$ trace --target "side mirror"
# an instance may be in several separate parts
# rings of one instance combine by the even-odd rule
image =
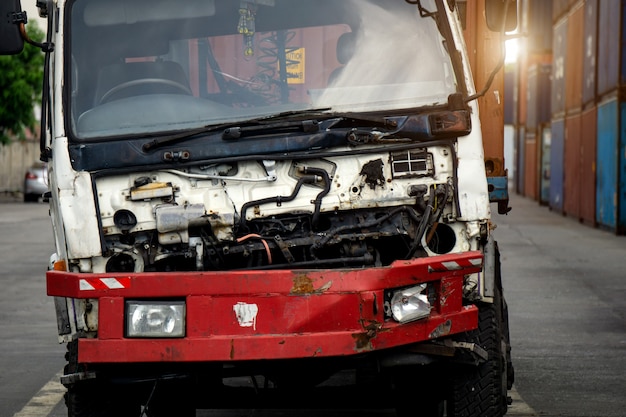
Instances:
[[[22,51],[24,44],[20,29],[20,21],[25,21],[25,15],[22,11],[21,7],[20,0],[0,0],[0,55],[8,55],[17,54]]]
[[[515,30],[517,26],[517,0],[485,0],[485,14],[487,26],[490,30],[498,32],[502,30],[504,24],[504,31],[509,32]]]

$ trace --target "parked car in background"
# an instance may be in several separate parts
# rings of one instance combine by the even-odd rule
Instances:
[[[42,195],[48,191],[47,170],[47,165],[42,162],[35,162],[25,173],[23,190],[24,202],[37,202]]]

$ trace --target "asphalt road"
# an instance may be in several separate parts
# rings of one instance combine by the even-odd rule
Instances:
[[[626,258],[626,238],[579,223],[519,196],[512,196],[511,203],[513,209],[507,217],[494,214],[495,233],[502,253],[504,290],[509,306],[514,363],[516,371],[514,403],[507,415],[518,417],[626,417]],[[59,417],[68,415],[61,399],[63,388],[58,383],[58,375],[64,364],[64,346],[57,344],[53,302],[45,295],[44,274],[49,254],[54,250],[46,204],[27,204],[0,196],[0,336],[0,417]],[[391,417],[394,413],[382,411],[354,410],[349,412],[300,410],[201,410],[197,417],[265,416],[270,417],[297,416]]]
[[[511,203],[513,209],[508,216],[495,216],[494,221],[497,225],[495,232],[502,255],[504,290],[509,306],[514,363],[516,370],[516,387],[522,396],[541,416],[578,417],[626,417],[626,237],[581,224],[576,220],[551,211],[529,199],[514,197]]]
[[[65,347],[57,342],[56,323],[53,300],[46,296],[44,276],[50,254],[54,251],[51,227],[46,204],[39,203],[25,204],[2,195],[0,202],[0,417],[10,417],[22,409],[27,402],[38,392],[43,385],[63,368]]]

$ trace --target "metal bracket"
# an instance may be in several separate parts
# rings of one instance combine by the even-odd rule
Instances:
[[[60,382],[65,386],[71,385],[80,381],[87,380],[96,379],[96,373],[92,371],[87,372],[79,372],[60,376]]]
[[[475,343],[451,341],[450,345],[456,348],[466,349],[477,355],[477,356],[485,361],[489,360],[488,359],[488,352],[483,348]]]
[[[281,251],[288,263],[292,263],[296,261],[294,257],[291,253],[287,244],[282,240],[281,236],[277,235],[274,238],[274,240],[277,245]]]
[[[27,14],[24,10],[19,12],[13,12],[11,15],[11,22],[14,24],[18,24],[22,23],[26,24],[28,20],[27,18]]]

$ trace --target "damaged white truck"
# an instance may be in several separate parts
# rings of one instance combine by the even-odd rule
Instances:
[[[49,163],[49,204],[56,249],[46,276],[48,295],[55,297],[59,339],[69,348],[63,381],[69,417],[195,415],[198,408],[329,407],[323,400],[333,397],[332,407],[395,408],[400,416],[504,416],[513,380],[506,305],[502,289],[498,247],[492,235],[491,202],[506,208],[508,197],[486,173],[479,110],[459,10],[479,6],[493,26],[503,28],[516,3],[508,0],[459,1],[443,0],[37,0],[41,17],[47,18],[46,60],[42,114],[42,159]],[[1,2],[0,53],[19,53],[27,39],[19,0]]]

